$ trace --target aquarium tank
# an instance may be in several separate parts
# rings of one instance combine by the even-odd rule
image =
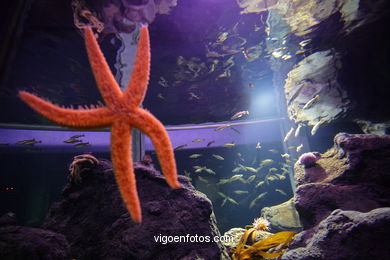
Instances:
[[[0,259],[385,259],[389,254],[387,233],[390,229],[390,110],[388,106],[390,74],[389,3],[383,0],[81,0],[17,0],[4,2],[1,10],[0,75]]]

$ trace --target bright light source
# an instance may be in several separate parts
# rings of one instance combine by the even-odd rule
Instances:
[[[253,96],[251,100],[251,112],[252,114],[261,116],[268,115],[272,114],[275,110],[276,106],[275,102],[275,97],[273,91],[268,91],[266,92],[262,92],[258,94]]]

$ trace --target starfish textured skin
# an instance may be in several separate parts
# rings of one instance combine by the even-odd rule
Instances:
[[[90,27],[85,29],[85,42],[89,59],[95,79],[106,106],[97,108],[80,110],[59,107],[30,93],[23,91],[19,91],[20,98],[36,111],[53,122],[65,126],[78,129],[93,129],[105,127],[111,127],[111,155],[117,184],[123,200],[133,220],[137,223],[142,222],[142,215],[140,203],[136,187],[136,182],[133,165],[131,146],[131,131],[133,126],[149,136],[155,148],[164,175],[169,186],[173,188],[181,187],[177,180],[177,172],[173,149],[168,135],[162,123],[146,110],[139,107],[145,96],[149,79],[150,61],[149,31],[145,25],[141,30],[134,67],[131,78],[126,89],[123,93],[111,72]]]

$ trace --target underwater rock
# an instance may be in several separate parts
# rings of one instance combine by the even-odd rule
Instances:
[[[71,259],[70,254],[69,245],[64,235],[49,231],[37,228],[9,225],[6,226],[0,226],[0,259],[53,259],[66,260]]]
[[[337,71],[341,67],[338,55],[331,50],[328,50],[315,53],[307,57],[298,63],[288,74],[284,88],[288,109],[289,118],[297,123],[300,122],[307,122],[308,125],[317,126],[322,124],[331,122],[340,117],[345,115],[348,109],[350,103],[345,92],[337,81]]]
[[[296,0],[292,1],[288,0],[236,0],[239,7],[243,9],[241,12],[242,14],[251,13],[258,13],[266,11],[276,10],[283,18],[290,27],[292,32],[297,36],[305,36],[316,30],[321,23],[333,16],[339,17],[341,28],[347,32],[349,32],[363,24],[370,22],[376,18],[378,11],[384,5],[383,1],[375,1],[375,3],[359,3],[366,1],[352,0]]]
[[[17,221],[16,214],[12,212],[8,212],[4,214],[0,217],[0,226],[15,225],[17,224]]]
[[[289,245],[289,249],[280,259],[287,260],[325,259],[329,260],[350,259],[387,259],[390,254],[390,249],[388,245],[388,235],[390,231],[390,208],[378,208],[366,213],[362,213],[357,211],[345,211],[338,209],[334,211],[325,219],[320,222],[315,228],[302,232],[295,236],[293,242]]]
[[[167,14],[170,12],[171,8],[177,5],[177,0],[152,0],[136,1],[132,0],[128,1],[114,0],[73,0],[73,5],[75,22],[76,26],[80,20],[86,20],[93,26],[99,23],[101,28],[98,28],[98,32],[103,32],[104,34],[117,33],[130,33],[135,30],[137,22],[151,24],[155,18],[157,14]],[[86,13],[91,13],[90,15],[86,15]]]
[[[300,223],[298,212],[296,211],[292,197],[291,199],[281,204],[270,207],[264,207],[261,211],[261,216],[269,221],[271,225],[271,229],[275,234],[275,232],[288,231],[298,232],[303,229]]]
[[[294,203],[299,213],[300,219],[304,229],[312,228],[325,218],[333,211],[337,209],[367,212],[376,208],[383,207],[390,207],[390,160],[390,136],[382,136],[362,134],[352,134],[340,133],[334,137],[334,147],[323,154],[313,167],[307,168],[297,162],[294,167],[295,171],[295,181],[297,188]]]
[[[207,236],[211,239],[215,236],[220,235],[216,225],[211,203],[205,195],[195,190],[186,177],[179,176],[181,188],[174,190],[167,185],[163,176],[150,165],[135,164],[134,168],[137,181],[137,188],[142,204],[143,219],[141,224],[135,224],[131,219],[123,203],[118,191],[113,174],[111,162],[104,160],[99,160],[99,164],[87,165],[88,169],[81,171],[79,182],[68,182],[63,191],[64,200],[53,205],[42,227],[64,234],[70,243],[72,257],[79,259],[182,259],[199,257],[205,259],[227,259],[227,255],[221,244],[212,242],[207,243],[199,240],[200,236]],[[168,236],[172,238],[176,236],[184,236],[182,242],[167,242]],[[192,239],[187,242],[183,241],[188,237]],[[199,242],[194,242],[196,238]]]

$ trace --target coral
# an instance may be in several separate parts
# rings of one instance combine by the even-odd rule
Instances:
[[[316,161],[320,158],[321,158],[320,154],[316,152],[308,152],[310,153],[305,153],[300,156],[298,160],[299,163],[305,166],[305,168],[309,168],[315,165]]]
[[[253,228],[256,230],[268,231],[269,229],[270,222],[267,219],[260,217],[253,220],[255,221],[252,224]]]
[[[71,182],[78,184],[82,182],[82,180],[81,173],[87,170],[90,170],[90,168],[85,167],[85,163],[87,163],[93,166],[95,166],[99,165],[99,163],[98,159],[90,154],[85,154],[81,155],[78,155],[74,157],[72,162],[69,167],[70,174],[68,180]]]

